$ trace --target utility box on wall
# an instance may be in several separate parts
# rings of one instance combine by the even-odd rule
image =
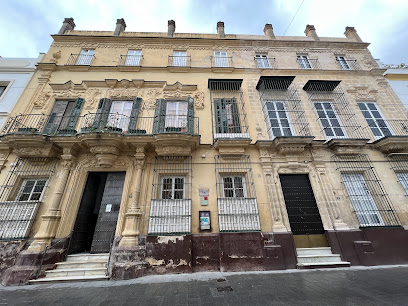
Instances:
[[[199,211],[199,222],[200,230],[211,230],[211,222],[210,211]]]

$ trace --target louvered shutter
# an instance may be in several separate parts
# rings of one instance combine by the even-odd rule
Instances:
[[[56,101],[50,116],[46,125],[44,129],[43,133],[47,135],[54,135],[56,132],[61,122],[63,116],[68,104],[68,101]]]
[[[140,110],[142,101],[142,100],[143,99],[138,97],[133,100],[133,103],[130,117],[128,129],[128,133],[136,133],[137,127],[137,123]]]
[[[109,113],[111,108],[112,101],[110,99],[106,98],[102,98],[99,102],[97,112],[94,119],[93,127],[100,129],[104,128],[107,125],[109,117]]]
[[[77,99],[75,102],[74,107],[72,110],[66,126],[67,129],[75,129],[76,124],[81,111],[82,107],[84,103],[84,99],[82,98],[77,98]]]
[[[153,125],[153,134],[156,134],[164,132],[165,123],[166,107],[166,101],[163,99],[157,99],[156,102],[155,113]]]
[[[194,98],[190,97],[188,97],[188,101],[187,120],[187,133],[192,134],[194,134]]]

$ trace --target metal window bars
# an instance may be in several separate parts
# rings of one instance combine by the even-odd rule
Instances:
[[[363,129],[356,115],[356,112],[351,107],[342,89],[338,84],[338,81],[310,81],[302,88],[308,93],[308,99],[314,108],[317,115],[316,119],[319,123],[322,133],[326,140],[346,138],[347,139],[369,139],[368,135]]]
[[[331,158],[335,161],[337,171],[341,172],[341,179],[357,217],[361,227],[400,226],[400,222],[397,214],[394,209],[381,181],[378,177],[373,164],[366,153],[350,156],[343,156],[335,155]]]
[[[55,172],[57,159],[53,158],[17,158],[11,166],[3,185],[0,186],[0,240],[24,239],[28,237],[32,225],[36,217],[37,212],[41,203],[41,198],[33,201],[19,201],[18,195],[24,179],[37,179],[46,180],[46,184],[41,194],[44,194],[51,178]]]
[[[301,69],[322,69],[318,59],[314,59],[302,57],[298,57],[297,60],[298,63]]]
[[[142,61],[143,59],[143,55],[120,55],[119,63],[118,66],[141,66]]]
[[[191,233],[191,205],[192,191],[191,187],[192,183],[192,156],[157,156],[154,163],[153,180],[149,221],[148,230],[148,235],[168,235],[187,234]]]
[[[212,121],[213,139],[232,138],[230,139],[239,138],[239,139],[246,138],[250,138],[249,131],[249,127],[247,121],[247,114],[245,108],[241,86],[242,80],[224,80],[210,79],[209,82],[212,116]]]
[[[342,70],[361,70],[361,67],[357,61],[358,60],[351,60],[340,57],[336,57],[336,60]]]
[[[66,65],[79,65],[88,66],[92,65],[93,62],[96,57],[92,54],[71,54],[68,60]]]
[[[254,58],[257,68],[264,69],[277,69],[276,60],[276,58],[265,57],[261,57],[255,56]]]
[[[219,224],[220,232],[238,232],[259,231],[261,230],[255,189],[250,159],[250,155],[232,156],[225,156],[215,155],[215,171],[217,191],[217,197]]]
[[[408,120],[399,120],[377,119],[378,120],[370,119],[366,120],[369,121],[368,125],[364,127],[365,132],[373,136],[370,138],[377,140],[385,137],[394,136],[408,136]]]
[[[293,77],[261,77],[256,89],[259,89],[260,99],[264,112],[264,117],[270,137],[273,139],[277,137],[311,136],[309,124],[295,85],[293,82]]]
[[[391,165],[391,168],[395,173],[399,182],[405,190],[406,196],[408,196],[408,155],[406,154],[392,154],[388,156],[388,159]]]

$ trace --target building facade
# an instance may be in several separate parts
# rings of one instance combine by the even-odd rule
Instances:
[[[388,65],[380,64],[380,67],[388,69],[384,72],[384,76],[387,80],[392,88],[398,96],[408,111],[408,66],[404,64],[396,65]]]
[[[1,134],[1,150],[8,153],[2,162],[0,236],[3,241],[3,284],[24,282],[47,274],[43,280],[57,280],[65,277],[126,279],[151,274],[209,271],[263,270],[408,263],[407,240],[408,212],[408,119],[404,107],[383,76],[385,70],[379,67],[353,27],[346,27],[345,38],[318,37],[314,26],[307,25],[304,37],[280,37],[274,35],[272,25],[266,23],[263,35],[226,35],[222,21],[217,24],[217,34],[184,34],[175,32],[175,21],[169,20],[167,33],[125,32],[125,21],[118,18],[115,31],[77,31],[72,18],[67,18],[28,86],[35,91],[25,91]],[[80,268],[93,261],[96,269]],[[77,265],[73,272],[70,261]]]

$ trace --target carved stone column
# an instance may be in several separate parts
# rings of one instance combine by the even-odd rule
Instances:
[[[122,238],[119,244],[119,248],[131,248],[137,246],[138,244],[140,221],[142,214],[139,203],[140,191],[141,187],[143,170],[144,166],[144,160],[145,156],[143,147],[138,147],[135,155],[136,159],[135,163],[137,171],[135,182],[135,188],[132,196],[133,200],[131,205],[129,209],[125,215],[125,222],[124,229],[122,233]]]
[[[40,227],[34,238],[35,239],[28,249],[28,251],[33,252],[39,252],[45,249],[46,245],[50,244],[52,239],[55,238],[56,233],[61,217],[61,212],[60,208],[61,202],[68,180],[71,169],[74,163],[75,159],[72,155],[68,155],[64,154],[66,155],[62,155],[63,160],[61,163],[62,168],[59,175],[58,179],[53,190],[53,194],[50,207],[46,213],[41,216],[41,222]]]
[[[280,201],[278,194],[279,191],[277,187],[277,184],[273,182],[273,172],[268,172],[264,170],[267,192],[271,207],[273,220],[272,229],[275,232],[289,232],[283,222],[283,216],[281,208]]]

